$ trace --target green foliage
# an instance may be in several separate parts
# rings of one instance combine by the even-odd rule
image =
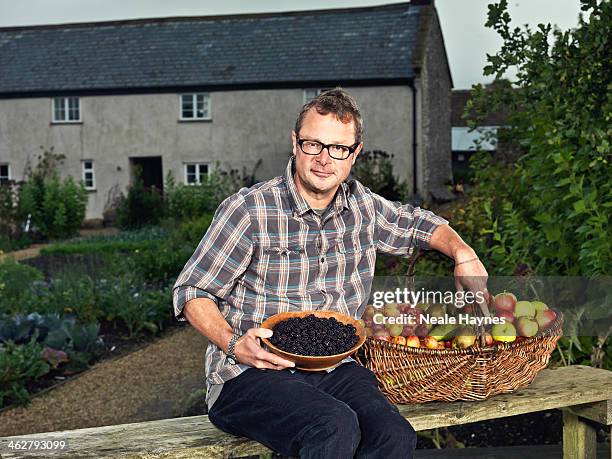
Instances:
[[[21,221],[19,215],[17,207],[18,199],[17,189],[15,185],[11,183],[2,183],[0,186],[0,240],[4,240],[7,241],[13,239],[18,232]],[[2,250],[2,246],[0,244],[0,250]]]
[[[35,281],[39,281],[43,279],[43,274],[38,270],[27,265],[21,264],[15,261],[11,258],[7,258],[0,263],[0,313],[7,313],[19,308],[21,304],[27,296],[31,294],[31,286]]]
[[[11,342],[0,343],[0,408],[9,404],[25,405],[30,401],[30,397],[26,387],[27,382],[36,380],[48,373],[50,368],[49,365],[42,356],[42,346],[36,342],[34,336],[28,343],[21,345],[17,345]]]
[[[123,229],[134,229],[157,224],[164,217],[164,204],[162,196],[157,189],[153,188],[149,189],[145,188],[144,184],[138,172],[135,175],[133,183],[128,189],[127,196],[122,196],[119,201],[117,212],[118,225]]]
[[[193,245],[194,250],[197,245],[208,229],[213,219],[213,214],[205,214],[195,219],[186,221],[181,224],[178,237],[182,240]]]
[[[25,222],[30,215],[32,225],[41,236],[48,239],[53,239],[69,237],[76,234],[85,216],[87,200],[87,193],[82,183],[78,183],[70,176],[60,179],[56,169],[58,164],[63,160],[63,156],[46,151],[40,159],[36,168],[28,173],[27,181],[20,186],[19,193],[18,214],[21,220]]]
[[[392,201],[400,201],[405,202],[409,193],[407,184],[399,181],[393,173],[392,154],[379,150],[361,152],[351,171],[353,177],[373,192],[382,196]]]
[[[588,22],[581,18],[576,29],[563,32],[541,24],[535,31],[511,27],[506,0],[490,5],[487,26],[496,30],[505,42],[496,55],[489,55],[485,75],[495,75],[497,80],[491,88],[474,87],[474,94],[466,109],[474,127],[485,113],[505,106],[509,110],[507,136],[519,143],[523,153],[515,164],[505,164],[483,152],[476,154],[473,165],[476,172],[474,195],[465,210],[467,218],[457,226],[461,234],[474,243],[478,252],[486,261],[490,274],[510,274],[522,263],[541,275],[606,275],[612,269],[612,250],[609,226],[612,209],[612,182],[610,178],[612,123],[612,94],[609,68],[612,31],[612,3],[582,0],[582,10],[590,13]],[[511,86],[500,79],[509,66],[516,66],[519,73]],[[554,44],[549,47],[548,40],[552,30]]]
[[[247,185],[247,179],[240,177],[235,170],[228,173],[220,173],[215,168],[201,184],[186,185],[184,184],[177,184],[170,172],[166,177],[165,190],[165,198],[167,206],[167,217],[180,221],[190,219],[195,219],[205,214],[213,214],[216,209],[223,200],[232,194],[236,193],[239,189]]]

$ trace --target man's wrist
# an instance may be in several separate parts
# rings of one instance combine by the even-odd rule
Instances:
[[[453,251],[453,257],[455,264],[463,263],[469,260],[477,258],[477,254],[471,247],[464,243],[462,243],[456,247]]]

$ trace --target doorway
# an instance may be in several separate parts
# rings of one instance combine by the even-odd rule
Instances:
[[[134,180],[135,174],[139,172],[145,188],[149,189],[154,186],[160,193],[163,192],[163,181],[162,158],[161,156],[156,156],[154,157],[134,157],[130,158],[130,168],[132,180]]]

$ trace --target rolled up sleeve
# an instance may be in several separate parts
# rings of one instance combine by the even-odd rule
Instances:
[[[253,251],[250,216],[242,195],[236,194],[226,199],[219,207],[208,230],[178,277],[173,289],[173,303],[175,318],[180,321],[185,321],[184,312],[184,306],[188,301],[198,298],[209,298],[218,304],[220,299],[227,299],[240,275],[244,272],[250,263]]]
[[[376,216],[377,251],[389,254],[404,256],[409,254],[411,249],[417,247],[426,250],[430,249],[430,241],[433,233],[437,227],[448,223],[448,221],[430,211],[397,202],[393,202],[373,193]]]

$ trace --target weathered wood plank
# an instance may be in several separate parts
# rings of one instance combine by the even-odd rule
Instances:
[[[531,385],[515,393],[498,395],[487,400],[475,402],[435,402],[416,405],[404,405],[399,407],[400,411],[411,423],[416,431],[499,418],[551,409],[555,409],[607,400],[612,400],[612,371],[603,370],[584,366],[571,366],[541,371]]]
[[[268,452],[267,448],[255,442],[229,435],[219,430],[210,423],[206,415],[156,421],[26,435],[27,439],[63,439],[68,441],[69,450],[54,457],[77,457],[90,458],[119,457],[123,459],[141,457],[149,458],[180,459],[200,457],[223,458],[258,454]],[[574,366],[547,370],[540,373],[532,385],[517,393],[500,395],[484,401],[475,402],[431,403],[418,405],[400,406],[400,411],[412,424],[416,430],[421,430],[480,421],[527,413],[612,400],[612,372],[583,366]],[[6,448],[1,448],[1,458],[26,457],[53,457],[49,452],[27,455],[7,452]],[[0,439],[3,443],[8,437]]]
[[[569,411],[579,416],[608,426],[612,425],[612,400],[608,400],[592,404],[579,405],[569,408]]]
[[[580,417],[572,413],[567,410],[563,410],[563,459],[596,459],[596,433],[594,428],[590,425],[582,421]]]

